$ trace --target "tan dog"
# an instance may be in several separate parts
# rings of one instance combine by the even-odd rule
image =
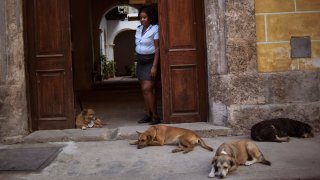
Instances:
[[[82,128],[80,129],[84,130],[88,128],[100,128],[104,125],[103,121],[95,117],[95,113],[93,109],[85,109],[79,114],[78,115],[76,119],[76,128]]]
[[[178,147],[171,152],[175,153],[178,152],[183,151],[183,153],[187,153],[193,150],[194,147],[199,144],[202,147],[210,151],[214,151],[212,150],[214,149],[206,145],[204,141],[194,132],[190,130],[181,128],[167,126],[161,125],[156,125],[149,128],[145,131],[146,132],[141,133],[137,131],[138,135],[138,140],[131,143],[129,144],[133,145],[137,145],[137,148],[140,149],[147,146],[156,146],[169,145],[178,144]]]
[[[227,143],[222,143],[217,150],[212,162],[212,169],[209,175],[209,177],[213,177],[212,178],[216,176],[222,178],[226,177],[226,175],[230,172],[235,171],[239,165],[247,165],[247,166],[251,165],[255,163],[260,163],[268,165],[272,165],[269,161],[265,159],[263,155],[257,146],[257,145],[252,142],[248,140],[240,140],[235,142]]]

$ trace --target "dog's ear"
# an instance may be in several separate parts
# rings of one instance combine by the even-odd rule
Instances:
[[[154,138],[150,135],[147,135],[147,140],[150,141]]]
[[[136,132],[138,135],[139,137],[142,133],[137,131]]]
[[[213,159],[211,164],[214,165],[215,165],[217,161],[217,157],[215,156]]]
[[[228,161],[230,162],[229,163],[232,168],[235,164],[235,163],[232,159]]]
[[[233,158],[232,157],[229,161],[230,167],[229,171],[232,171],[236,169],[238,165],[235,159]]]
[[[89,112],[88,111],[87,109],[83,109],[81,113],[83,114],[81,115],[85,115]]]

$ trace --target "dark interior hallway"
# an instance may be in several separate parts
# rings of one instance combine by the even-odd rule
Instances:
[[[144,106],[143,97],[140,90],[140,85],[136,82],[112,82],[110,83],[106,83],[95,88],[95,90],[89,91],[83,91],[78,93],[80,97],[83,108],[91,108],[95,110],[97,117],[105,121],[108,124],[104,127],[111,128],[115,128],[123,126],[129,126],[138,125],[137,121],[144,116]],[[159,114],[162,118],[162,112],[161,93],[157,87],[158,108]],[[77,103],[77,115],[80,111],[80,107]]]

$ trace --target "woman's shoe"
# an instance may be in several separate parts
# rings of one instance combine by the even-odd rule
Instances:
[[[161,122],[159,117],[157,118],[153,118],[150,123],[150,125],[160,124]]]
[[[138,123],[146,123],[151,121],[151,117],[146,115],[143,117],[143,118],[138,121]]]

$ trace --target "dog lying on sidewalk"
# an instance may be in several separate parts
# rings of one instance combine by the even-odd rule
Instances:
[[[216,176],[220,178],[225,178],[228,173],[236,170],[239,165],[247,165],[247,166],[251,165],[255,163],[260,163],[268,165],[272,165],[269,161],[265,159],[263,155],[257,146],[257,145],[252,142],[248,140],[238,140],[240,141],[236,141],[228,143],[222,143],[217,150],[212,162],[212,169],[208,176],[212,178]]]
[[[100,119],[95,117],[95,113],[93,109],[84,109],[77,115],[76,120],[76,128],[81,128],[79,129],[86,130],[88,128],[101,128],[101,127],[106,124]]]
[[[260,141],[286,142],[290,140],[290,136],[293,137],[301,137],[303,138],[314,137],[314,132],[313,128],[309,125],[305,123],[298,121],[286,118],[277,118],[279,119],[274,119],[262,121],[254,125],[251,129],[251,136],[253,140]]]
[[[178,152],[183,151],[183,153],[187,153],[193,150],[195,146],[199,144],[202,147],[210,151],[214,151],[213,150],[210,146],[206,145],[202,138],[199,136],[194,132],[188,129],[186,129],[174,127],[162,125],[154,125],[147,129],[145,132],[141,133],[137,131],[138,135],[138,140],[130,143],[132,145],[137,145],[138,150],[147,146],[151,146],[174,145],[178,144],[178,147],[171,152],[175,153]]]

